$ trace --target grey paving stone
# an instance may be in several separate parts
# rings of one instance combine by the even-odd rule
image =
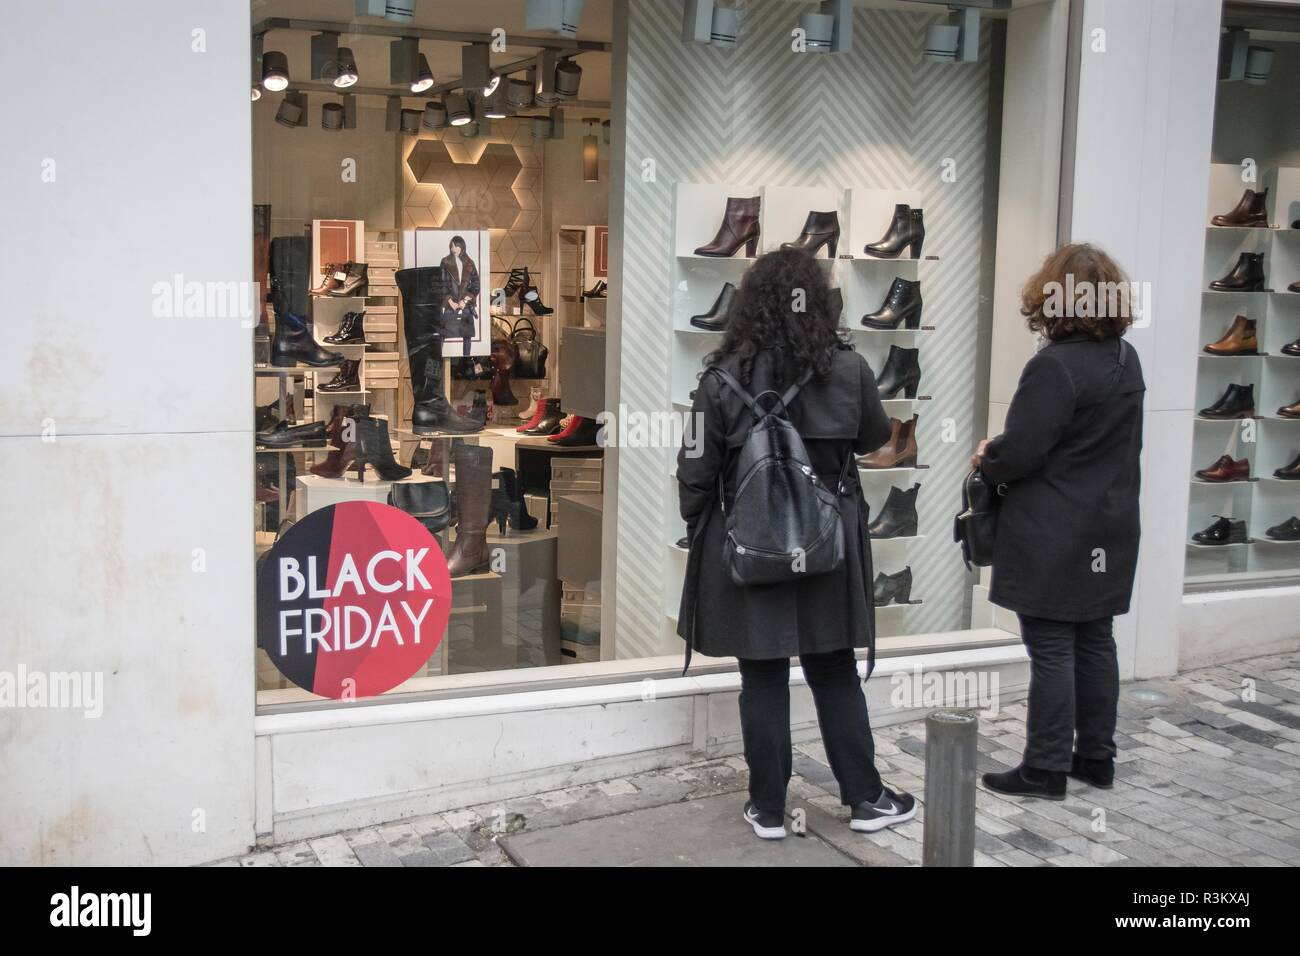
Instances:
[[[381,841],[353,846],[354,853],[363,866],[372,867],[399,867],[403,865],[403,861],[391,846]]]
[[[1009,845],[1045,859],[1064,854],[1066,851],[1054,841],[1022,827],[1002,835],[1000,839]]]
[[[454,833],[444,832],[426,835],[422,841],[425,850],[416,852],[421,854],[420,859],[415,865],[433,865],[444,866],[476,859],[476,855],[464,841]],[[436,861],[431,864],[423,854],[431,853]]]

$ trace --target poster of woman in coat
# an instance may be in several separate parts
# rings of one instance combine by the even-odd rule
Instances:
[[[439,266],[441,276],[440,325],[444,355],[487,355],[491,349],[483,318],[489,313],[488,282],[482,278],[490,274],[490,238],[487,231],[457,231],[433,229],[406,230],[403,235],[403,266],[408,267]]]

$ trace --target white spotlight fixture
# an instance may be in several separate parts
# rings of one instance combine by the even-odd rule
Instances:
[[[980,10],[973,7],[955,7],[946,23],[932,24],[927,28],[924,57],[944,62],[977,62],[979,58],[980,28]]]
[[[287,56],[281,51],[266,51],[262,57],[262,87],[269,92],[281,92],[288,88],[289,82],[289,70]]]
[[[495,94],[501,86],[502,82],[502,78],[500,74],[493,72],[490,77],[488,82],[483,89],[483,96],[489,97]]]
[[[1265,85],[1270,75],[1275,51],[1269,47],[1251,46],[1248,51],[1244,73],[1245,83],[1252,85]]]
[[[726,49],[735,48],[738,42],[739,28],[739,11],[733,7],[719,7],[714,7],[711,18],[709,43],[713,46]]]
[[[336,88],[347,88],[356,84],[359,80],[359,75],[356,64],[355,57],[351,48],[340,47],[337,52],[337,74],[332,82]]]
[[[255,102],[261,98],[262,92],[258,86],[251,86],[251,101]]]
[[[435,130],[445,127],[448,121],[448,113],[445,103],[437,100],[431,100],[426,106],[423,113],[422,124],[426,129]]]
[[[576,97],[579,91],[582,74],[582,67],[572,59],[563,59],[556,65],[555,76],[555,92],[560,98],[570,99]]]
[[[384,18],[390,21],[402,23],[410,23],[413,19],[416,4],[416,0],[386,0]]]
[[[473,121],[473,112],[467,97],[464,93],[452,93],[447,96],[445,101],[448,118],[451,126],[459,127],[467,125]]]
[[[583,7],[583,0],[527,0],[526,28],[531,31],[549,32],[568,38],[575,38]]]
[[[834,53],[849,52],[852,48],[853,36],[854,0],[823,0],[820,5],[820,14],[833,16],[834,26],[831,41],[830,52]]]
[[[434,85],[434,78],[425,55],[421,53],[418,57],[418,64],[415,74],[410,83],[410,89],[412,93],[423,93]]]
[[[481,100],[482,116],[487,119],[501,119],[506,118],[508,114],[505,105],[504,90],[498,89],[490,95],[484,96]]]
[[[291,128],[306,126],[308,103],[306,94],[298,92],[286,92],[277,111],[275,119],[280,125]]]
[[[926,31],[925,46],[923,54],[925,58],[944,62],[955,62],[960,44],[960,27],[945,23],[936,23],[928,26]]]
[[[805,51],[809,53],[823,53],[830,52],[834,34],[835,22],[834,15],[810,12],[801,15],[799,25],[804,34]]]
[[[531,106],[533,102],[533,85],[530,79],[513,77],[508,80],[506,87],[506,100],[509,106],[516,109],[525,109]]]

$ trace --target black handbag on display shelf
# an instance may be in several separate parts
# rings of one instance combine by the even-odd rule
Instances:
[[[442,480],[392,484],[387,502],[417,519],[426,529],[435,534],[447,528],[451,522],[452,513],[450,492],[447,483]]]
[[[969,571],[973,567],[986,567],[992,563],[1000,498],[1006,495],[1007,487],[1005,483],[993,486],[978,469],[973,469],[962,482],[961,510],[954,518],[954,541],[960,545],[964,562]]]
[[[492,379],[494,373],[493,364],[488,356],[464,356],[450,359],[451,378],[456,380],[479,381],[484,381]]]
[[[530,319],[522,317],[511,326],[510,341],[516,352],[512,373],[513,377],[519,379],[543,379],[547,378],[546,363],[549,352],[548,348],[540,341],[536,328]]]

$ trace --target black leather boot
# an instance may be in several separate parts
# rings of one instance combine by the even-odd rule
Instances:
[[[703,330],[720,332],[725,330],[728,312],[737,292],[736,288],[732,283],[726,282],[709,311],[704,314],[692,316],[689,321],[692,326]]]
[[[861,324],[869,329],[886,330],[896,329],[901,325],[909,329],[919,329],[923,304],[920,288],[920,281],[911,281],[897,276],[893,281],[887,296],[879,309],[862,317]]]
[[[368,290],[368,267],[366,263],[349,262],[346,269],[346,276],[338,286],[329,291],[329,295],[336,297],[364,297]]]
[[[1300,517],[1293,515],[1284,521],[1267,529],[1265,533],[1269,539],[1281,541],[1300,541]]]
[[[1194,543],[1205,545],[1220,545],[1245,543],[1247,539],[1246,524],[1244,520],[1233,520],[1223,516],[1215,515],[1216,520],[1204,529],[1195,533],[1191,536]]]
[[[348,312],[343,316],[337,332],[324,338],[325,343],[331,345],[343,345],[364,344],[365,340],[364,321],[364,312]]]
[[[1199,411],[1199,417],[1222,420],[1252,418],[1255,416],[1254,385],[1229,384],[1219,399],[1212,405]]]
[[[877,382],[880,398],[885,399],[892,399],[901,389],[907,399],[914,399],[917,395],[921,373],[918,348],[903,348],[896,345],[891,345],[887,360]]]
[[[999,773],[987,773],[983,775],[983,782],[988,789],[1005,795],[1040,798],[1062,802],[1066,796],[1066,772],[1040,770],[1022,765],[1010,770]]]
[[[284,315],[277,313],[275,334],[271,349],[271,364],[275,367],[294,367],[300,364],[312,367],[327,367],[339,365],[346,359],[342,354],[324,348],[315,341],[310,320],[291,313]]]
[[[875,521],[868,526],[868,536],[873,539],[886,539],[902,537],[915,537],[918,533],[918,524],[917,501],[920,485],[916,482],[909,490],[905,491],[897,487],[891,487],[884,506]]]
[[[529,515],[522,491],[518,483],[516,472],[512,469],[503,467],[495,476],[498,480],[498,487],[492,489],[491,518],[496,521],[499,534],[505,534],[507,525],[515,531],[526,532],[536,529],[538,522],[536,518]]]
[[[1273,476],[1280,479],[1289,480],[1300,480],[1300,455],[1297,455],[1289,464],[1275,470]]]
[[[316,387],[319,392],[359,392],[361,389],[358,375],[360,366],[360,362],[356,360],[345,360],[339,365],[339,370],[331,380]]]
[[[878,573],[873,583],[873,602],[875,607],[882,607],[894,602],[901,604],[908,604],[910,600],[910,592],[912,584],[912,569],[908,566],[901,571],[889,576],[882,572]]]
[[[537,424],[522,433],[528,436],[548,436],[558,433],[561,429],[561,424],[565,416],[561,408],[560,398],[549,397],[544,400],[545,404],[545,409]]]
[[[590,446],[596,444],[600,426],[594,419],[581,417],[571,430],[567,430],[567,434],[549,437],[548,441],[554,445],[563,446]]]
[[[327,436],[325,422],[319,421],[298,425],[293,425],[286,421],[281,421],[272,429],[256,434],[256,444],[261,447],[269,448],[304,447],[325,447]]]
[[[826,246],[828,258],[836,259],[840,228],[837,211],[822,212],[810,211],[800,236],[796,240],[780,244],[781,251],[803,251],[815,256],[822,247]]]
[[[1210,289],[1216,291],[1263,291],[1265,282],[1264,267],[1264,254],[1243,252],[1239,256],[1236,264],[1227,275],[1210,283]]]
[[[700,256],[730,258],[744,245],[746,257],[756,256],[760,232],[761,197],[739,198],[729,197],[722,221],[713,241],[695,249],[695,254]]]
[[[1268,227],[1267,207],[1268,188],[1258,192],[1247,187],[1237,205],[1227,213],[1213,216],[1212,225],[1222,227]]]
[[[276,237],[271,242],[271,297],[276,316],[275,334],[271,346],[271,360],[274,367],[294,367],[301,364],[313,367],[327,367],[337,365],[345,359],[342,354],[326,349],[316,342],[308,309],[308,267],[309,249],[306,237]]]
[[[438,432],[465,434],[480,431],[484,426],[484,422],[478,422],[457,413],[443,393],[442,362],[430,355],[425,358],[425,366],[420,381],[420,390],[413,395],[415,401],[412,416],[412,430],[417,434],[427,434]],[[416,380],[413,375],[413,389]]]
[[[925,234],[922,209],[913,209],[906,204],[896,204],[894,214],[886,234],[879,241],[864,246],[864,254],[875,258],[888,259],[898,258],[905,248],[910,248],[909,257],[915,259],[920,258]]]
[[[364,466],[371,465],[383,480],[396,481],[409,477],[412,473],[411,469],[401,465],[396,460],[393,453],[386,420],[369,417],[353,418],[353,427],[355,435],[355,460],[360,475],[364,480]]]

